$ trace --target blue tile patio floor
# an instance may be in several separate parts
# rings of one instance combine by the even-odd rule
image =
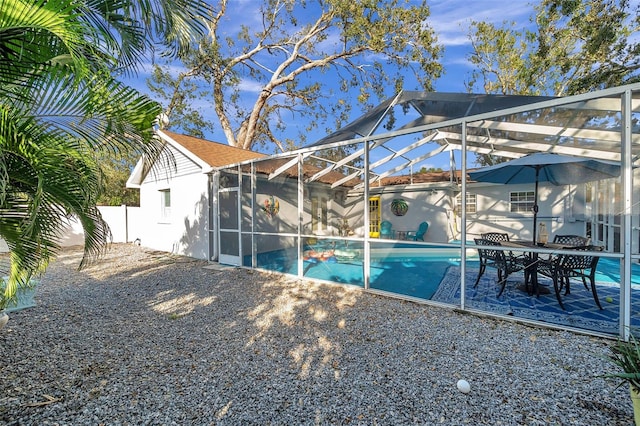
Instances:
[[[495,271],[489,270],[483,275],[477,287],[472,288],[478,273],[478,268],[468,268],[466,274],[465,308],[545,322],[562,326],[573,327],[608,334],[618,334],[620,290],[618,284],[598,282],[597,293],[604,310],[598,308],[590,291],[586,289],[580,281],[572,280],[570,295],[561,295],[566,311],[561,308],[554,293],[552,281],[545,278],[541,279],[540,284],[549,290],[549,294],[542,294],[538,297],[530,295],[522,290],[523,280],[522,276],[510,276],[503,294],[498,299],[497,294],[501,288],[496,284],[497,276]],[[445,303],[460,305],[460,267],[451,266],[431,300]],[[640,327],[640,289],[633,285],[632,294],[632,327]]]

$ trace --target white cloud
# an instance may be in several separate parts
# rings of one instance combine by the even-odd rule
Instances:
[[[239,84],[240,91],[254,93],[258,93],[263,89],[263,85],[261,83],[251,80],[246,79],[242,79]]]
[[[328,35],[326,39],[316,44],[316,48],[319,50],[332,50],[337,46],[341,45],[342,41],[340,35],[337,31]]]
[[[513,0],[509,1],[497,0],[472,1],[464,0],[436,0],[429,3],[431,15],[428,22],[436,32],[440,42],[446,46],[456,46],[469,44],[468,36],[468,28],[471,21],[486,21],[499,24],[505,21],[514,21],[524,26],[529,23],[529,18],[533,12],[533,6],[526,0]]]
[[[455,55],[457,56],[452,56],[445,61],[445,65],[455,65],[473,67],[471,63],[469,61],[465,56],[459,56]]]

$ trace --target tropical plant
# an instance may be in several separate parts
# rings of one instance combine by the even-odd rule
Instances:
[[[608,374],[607,373],[606,377],[621,379],[622,383],[628,383],[636,392],[640,392],[640,343],[632,334],[628,341],[619,340],[609,347],[610,352],[607,357],[619,370]]]
[[[150,49],[155,36],[160,36],[169,55],[184,54],[188,49],[193,32],[204,30],[197,17],[208,13],[205,5],[196,0],[0,0],[0,166],[0,236],[7,243],[11,257],[7,283],[2,301],[11,300],[19,285],[26,285],[32,275],[43,270],[60,247],[60,236],[69,219],[74,217],[81,223],[85,234],[84,256],[80,268],[103,252],[110,238],[109,229],[95,206],[104,184],[98,161],[105,156],[118,157],[134,150],[150,155],[156,154],[161,147],[152,134],[154,122],[160,111],[159,105],[115,79],[118,75],[134,72]]]

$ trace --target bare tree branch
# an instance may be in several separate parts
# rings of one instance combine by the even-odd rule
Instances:
[[[427,5],[408,5],[400,0],[391,0],[382,4],[360,0],[345,2],[341,0],[311,0],[303,3],[292,0],[263,0],[260,7],[261,23],[255,28],[244,24],[234,37],[226,24],[233,20],[228,18],[227,1],[219,1],[216,15],[208,22],[209,36],[199,41],[197,52],[183,62],[188,69],[181,78],[201,81],[209,86],[213,94],[211,101],[216,118],[229,144],[250,150],[256,143],[270,142],[280,151],[285,148],[274,129],[285,129],[286,116],[292,114],[312,120],[313,126],[332,118],[338,126],[353,106],[353,99],[359,99],[365,109],[371,96],[388,97],[394,95],[407,70],[413,70],[417,80],[410,89],[428,89],[441,72],[439,61],[441,50],[430,27],[426,24],[429,13]],[[246,91],[247,86],[260,86],[257,91]],[[331,109],[321,106],[323,100],[332,104]],[[173,90],[183,90],[178,83]],[[227,34],[223,40],[218,34]]]

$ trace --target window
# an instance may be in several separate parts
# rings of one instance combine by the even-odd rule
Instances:
[[[532,211],[534,204],[535,199],[533,191],[521,191],[519,192],[510,192],[510,212],[515,213],[527,213]]]
[[[312,231],[322,231],[327,229],[327,198],[315,197],[312,200]]]
[[[473,193],[466,193],[466,213],[477,213],[477,194]],[[459,217],[461,216],[462,202],[462,193],[459,193],[456,197],[456,204],[455,211],[457,216]]]
[[[160,215],[161,219],[169,219],[171,215],[171,198],[170,189],[160,190],[161,200],[161,206]]]

